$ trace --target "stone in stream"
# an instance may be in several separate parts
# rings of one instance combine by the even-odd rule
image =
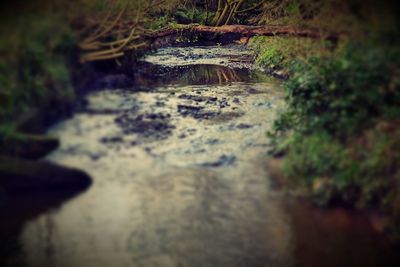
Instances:
[[[75,169],[61,166],[48,162],[40,162],[22,159],[3,156],[0,156],[0,187],[9,192],[24,192],[37,191],[42,192],[49,191],[82,190],[88,187],[91,183],[91,179],[85,172]]]
[[[208,110],[204,110],[205,107],[186,105],[177,105],[178,111],[179,114],[184,117],[188,117],[189,116],[199,120],[204,119],[208,120],[216,118],[221,115],[221,112],[219,111]]]
[[[253,127],[253,125],[242,123],[239,124],[235,127],[238,129],[248,129]]]
[[[59,140],[56,138],[43,135],[26,134],[22,133],[19,133],[13,137],[5,138],[0,138],[0,155],[4,155],[8,156],[19,157],[29,159],[38,159],[46,155],[50,152],[56,149],[59,145]]]
[[[211,104],[216,101],[217,101],[217,97],[199,96],[193,95],[183,94],[178,97],[180,99],[184,99],[191,100],[197,102],[206,102],[206,104]],[[201,91],[200,92],[201,94]]]
[[[236,156],[234,155],[223,155],[216,161],[212,162],[208,162],[201,164],[201,166],[206,167],[217,167],[228,166],[233,165],[236,161]]]
[[[121,128],[124,134],[128,135],[133,134],[137,134],[147,138],[153,138],[157,140],[165,139],[171,135],[174,128],[175,130],[175,126],[170,124],[170,114],[158,113],[142,114],[138,115],[129,113],[123,113],[115,119],[115,123]]]
[[[100,88],[98,89],[105,88],[128,88],[132,86],[133,85],[133,81],[131,78],[124,74],[110,74],[96,81],[94,85],[94,88]]]
[[[123,137],[119,136],[113,136],[111,137],[104,137],[100,139],[100,142],[103,143],[107,144],[110,143],[122,143],[124,141]]]

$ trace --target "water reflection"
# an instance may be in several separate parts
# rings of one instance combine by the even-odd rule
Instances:
[[[267,77],[259,71],[250,71],[249,69],[231,68],[223,66],[213,65],[199,65],[175,67],[160,67],[150,64],[144,64],[142,68],[134,75],[135,85],[135,91],[138,87],[144,90],[150,90],[154,88],[174,85],[178,86],[197,85],[221,85],[239,82],[251,82],[262,79]]]
[[[23,250],[24,244],[19,238],[26,222],[35,218],[44,213],[51,213],[55,210],[60,209],[64,202],[79,194],[79,192],[59,192],[55,193],[48,193],[44,194],[40,193],[29,193],[22,195],[6,195],[5,200],[0,207],[0,266],[30,266],[26,261],[25,255]]]

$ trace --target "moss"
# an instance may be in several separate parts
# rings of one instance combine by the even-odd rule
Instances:
[[[305,60],[312,56],[331,56],[335,53],[334,44],[329,41],[321,40],[316,40],[309,38],[277,36],[270,37],[262,36],[250,38],[249,45],[256,55],[256,64],[268,70],[273,70],[279,68],[288,69],[291,64],[294,60]]]

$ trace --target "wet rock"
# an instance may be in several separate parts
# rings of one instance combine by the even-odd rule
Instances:
[[[259,92],[257,90],[253,88],[250,88],[246,91],[251,94],[255,94]]]
[[[13,137],[4,138],[0,138],[0,155],[4,155],[29,159],[38,159],[46,155],[55,149],[59,146],[59,140],[56,138],[43,135],[24,134],[20,133]]]
[[[79,170],[61,166],[48,162],[40,162],[10,157],[0,156],[0,185],[5,191],[10,192],[44,191],[51,190],[62,191],[76,189],[86,189],[91,183],[91,178],[84,172]]]
[[[253,125],[245,124],[246,123],[241,123],[237,125],[236,128],[239,129],[248,129],[253,127]]]
[[[197,102],[206,102],[208,104],[212,103],[216,101],[217,101],[217,97],[215,97],[199,96],[193,95],[183,94],[178,97],[180,99],[184,99],[191,100]]]
[[[199,112],[202,108],[203,107],[189,106],[183,105],[179,105],[177,106],[178,114],[179,112],[182,116],[186,116],[194,112]]]
[[[111,137],[104,137],[100,139],[100,142],[107,144],[110,143],[122,143],[124,141],[123,137],[119,136],[115,136]]]
[[[198,115],[203,108],[203,107],[194,106],[184,105],[178,105],[177,107],[178,111],[181,115],[185,117],[190,115],[194,117]]]
[[[171,115],[169,114],[159,113],[143,114],[139,115],[127,113],[124,113],[115,119],[115,123],[122,129],[124,134],[138,134],[144,137],[156,139],[165,139],[172,134],[172,130],[176,127],[169,123]]]
[[[217,123],[220,122],[226,122],[232,120],[236,118],[238,118],[244,115],[244,113],[240,112],[222,112],[224,113],[214,114],[216,115],[212,118],[213,122]]]
[[[208,139],[206,142],[206,144],[210,145],[214,145],[218,143],[219,143],[219,139]]]
[[[157,107],[164,107],[165,106],[165,102],[159,101],[157,101],[156,104]]]
[[[212,162],[208,162],[201,164],[204,167],[217,167],[228,166],[233,165],[236,161],[236,156],[232,155],[226,156],[228,155],[223,155],[216,161]]]
[[[220,111],[207,110],[203,110],[206,108],[200,106],[180,105],[178,105],[178,112],[184,117],[185,117],[189,116],[199,120],[204,119],[208,120],[209,119],[214,119],[221,115],[222,115]]]
[[[95,161],[99,160],[100,158],[104,156],[104,154],[102,153],[91,153],[90,156],[91,159]]]
[[[133,84],[133,79],[129,78],[127,75],[123,74],[112,74],[104,77],[98,80],[95,84],[95,88],[127,88],[132,86]]]
[[[259,103],[254,103],[254,106],[268,109],[272,107],[272,104],[268,102],[257,102]]]
[[[230,106],[228,102],[226,101],[222,101],[224,102],[220,102],[219,106],[222,110],[222,108],[226,108],[226,107]]]

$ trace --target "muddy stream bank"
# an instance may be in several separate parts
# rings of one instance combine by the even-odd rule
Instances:
[[[250,52],[240,46],[165,48],[144,58],[140,68],[132,78],[135,83],[127,88],[108,88],[107,84],[87,95],[85,107],[78,110],[72,118],[61,122],[49,129],[49,133],[60,138],[62,146],[44,160],[84,170],[93,177],[93,185],[84,193],[27,220],[19,230],[11,234],[16,244],[12,256],[3,255],[4,261],[8,266],[69,267],[190,266],[251,266],[399,266],[400,261],[395,251],[384,238],[375,233],[364,215],[340,209],[323,211],[272,188],[267,167],[268,140],[266,134],[277,114],[284,108],[283,89],[280,81],[266,75],[252,66]]]

